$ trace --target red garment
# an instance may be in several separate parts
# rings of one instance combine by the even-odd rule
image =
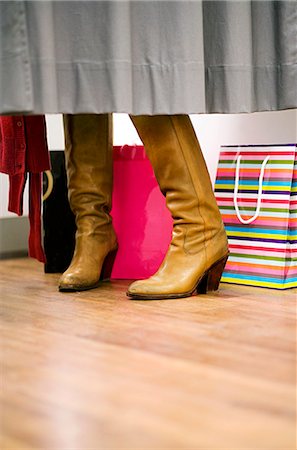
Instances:
[[[27,177],[27,173],[29,173],[29,217],[30,223],[29,246],[29,255],[37,259],[42,262],[45,262],[45,255],[42,247],[41,226],[41,173],[46,170],[50,169],[49,155],[47,146],[45,116],[0,116],[0,172],[5,173],[9,175],[9,199],[8,210],[19,215],[23,215],[23,194]]]

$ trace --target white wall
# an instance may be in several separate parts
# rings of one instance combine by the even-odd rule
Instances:
[[[289,110],[285,111],[256,113],[250,114],[232,114],[190,115],[209,169],[212,180],[214,183],[219,155],[221,145],[266,144],[276,144],[297,143],[297,110]],[[114,114],[114,145],[135,144],[141,144],[139,137],[128,115],[126,114]],[[50,149],[63,149],[63,138],[62,121],[61,116],[47,116],[48,135],[49,145]]]
[[[201,145],[211,175],[212,183],[215,179],[216,169],[221,145],[252,144],[274,144],[297,143],[297,110],[287,110],[289,111],[269,112],[248,114],[226,115],[192,115],[191,118]],[[139,144],[141,143],[137,134],[127,114],[114,114],[114,145],[133,144]],[[61,115],[52,115],[47,117],[48,144],[51,150],[63,150],[64,143],[62,120]],[[7,211],[8,184],[6,175],[0,174],[0,218],[11,216]],[[27,214],[27,196],[25,196],[24,205],[24,214]]]
[[[214,183],[219,155],[221,145],[268,144],[278,144],[297,143],[297,110],[287,110],[289,111],[269,112],[247,114],[221,115],[193,115],[191,118],[201,145],[210,173],[213,183]]]
[[[8,187],[9,189],[8,183],[8,179],[7,175],[0,173],[0,218],[7,217],[15,217],[15,214],[10,213],[7,211],[8,199]],[[27,208],[25,212],[26,214],[27,212]],[[26,196],[27,198],[27,194],[26,192]]]

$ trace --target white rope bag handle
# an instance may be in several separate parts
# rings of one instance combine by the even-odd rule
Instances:
[[[239,177],[240,167],[241,155],[239,155],[237,160],[236,167],[235,185],[234,192],[234,205],[237,216],[240,222],[244,224],[249,224],[256,220],[256,219],[259,215],[261,205],[262,197],[263,181],[265,168],[270,156],[267,156],[264,160],[262,164],[260,173],[258,194],[257,205],[256,210],[254,216],[248,219],[243,219],[240,213],[238,206],[238,199]]]

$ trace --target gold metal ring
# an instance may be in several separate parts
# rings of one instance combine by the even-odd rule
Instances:
[[[48,182],[47,185],[47,189],[42,198],[42,201],[45,201],[50,195],[53,189],[53,178],[52,174],[50,170],[48,170],[44,172],[47,177]]]

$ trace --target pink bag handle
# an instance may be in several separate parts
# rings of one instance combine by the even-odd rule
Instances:
[[[121,146],[115,146],[114,149],[114,159],[117,160],[117,159],[124,160],[146,160],[147,158],[144,147],[141,145],[129,145],[125,144]]]

